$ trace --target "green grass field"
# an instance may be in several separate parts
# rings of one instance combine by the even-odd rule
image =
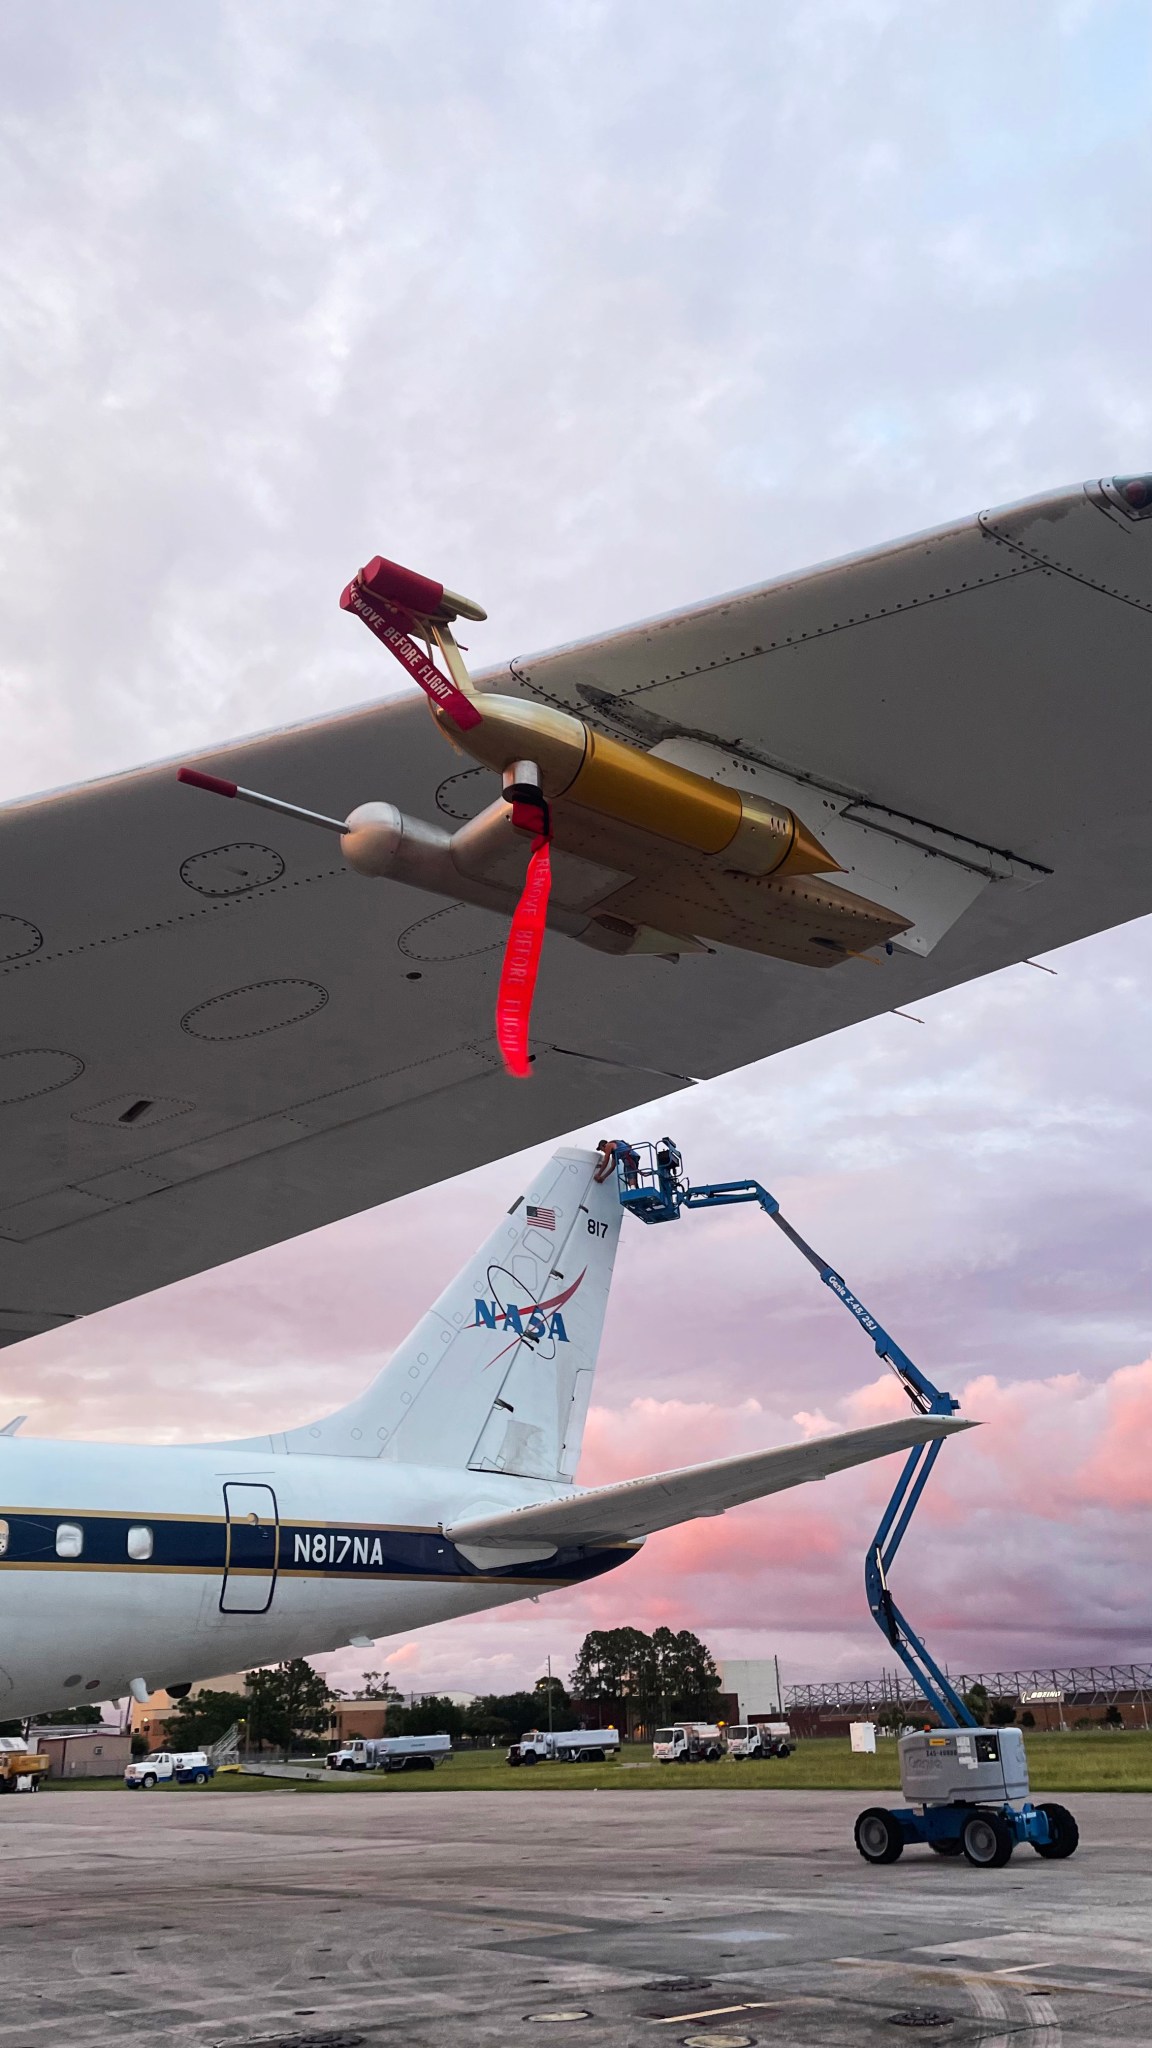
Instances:
[[[744,1789],[899,1791],[896,1744],[882,1740],[876,1756],[853,1755],[846,1739],[802,1742],[790,1758],[766,1763],[661,1766],[652,1764],[650,1748],[629,1746],[620,1761],[593,1767],[545,1764],[514,1770],[507,1767],[503,1750],[459,1753],[433,1773],[324,1773],[314,1782],[226,1772],[205,1789],[215,1793],[250,1792],[340,1796],[352,1791],[391,1794],[477,1790],[530,1794],[537,1789],[588,1791],[608,1788],[627,1791],[704,1789],[737,1792]],[[1079,1732],[1028,1735],[1027,1746],[1033,1793],[1089,1791],[1152,1792],[1152,1732]],[[113,1789],[120,1779],[48,1781],[46,1791]],[[195,1792],[196,1787],[159,1789]]]
[[[841,1787],[852,1792],[894,1792],[901,1789],[895,1743],[881,1743],[874,1757],[856,1757],[846,1741],[813,1741],[770,1763],[653,1763],[649,1747],[630,1748],[618,1763],[542,1763],[512,1773],[498,1749],[458,1755],[434,1772],[398,1772],[397,1776],[358,1775],[350,1780],[362,1790],[369,1783],[383,1792],[533,1792],[539,1785],[585,1791],[612,1786],[623,1792],[700,1790],[735,1792],[743,1788],[821,1792]],[[1029,1770],[1034,1792],[1152,1792],[1152,1735],[1124,1731],[1118,1735],[1028,1735]]]
[[[654,1766],[648,1746],[631,1746],[619,1761],[598,1766],[540,1764],[533,1768],[509,1769],[502,1750],[459,1753],[433,1773],[328,1774],[321,1786],[303,1788],[338,1792],[370,1789],[389,1794],[422,1791],[482,1790],[530,1793],[539,1788],[563,1789],[680,1790],[691,1788],[738,1791],[742,1788],[817,1790],[841,1788],[862,1791],[899,1789],[896,1744],[882,1740],[875,1757],[853,1755],[846,1738],[802,1742],[790,1758],[764,1763]],[[1034,1791],[1079,1790],[1152,1791],[1152,1732],[1031,1734],[1026,1742]],[[214,1789],[263,1787],[283,1781],[228,1775],[214,1781]]]

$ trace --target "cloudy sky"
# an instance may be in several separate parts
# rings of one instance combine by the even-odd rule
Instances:
[[[333,631],[333,593],[377,547],[481,596],[491,616],[472,653],[484,665],[1080,478],[1149,466],[1152,17],[1141,0],[940,0],[724,0],[223,1],[179,10],[108,0],[98,21],[76,0],[11,0],[0,21],[0,391],[5,445],[0,474],[0,797],[22,794],[368,698],[382,687],[371,640]],[[919,1025],[889,1016],[677,1100],[667,1113],[696,1177],[755,1171],[916,1356],[987,1425],[949,1451],[899,1588],[944,1655],[965,1668],[1146,1657],[1152,1383],[1148,1041],[1152,927],[1136,925],[923,1005]],[[39,1432],[187,1437],[189,1385],[212,1434],[302,1418],[362,1383],[444,1280],[422,1225],[435,1200],[445,1259],[459,1264],[521,1181],[525,1162],[508,1162],[0,1355],[0,1393]],[[602,1480],[890,1412],[892,1399],[847,1320],[762,1223],[731,1215],[625,1236],[582,1477]],[[381,1646],[405,1686],[504,1687],[566,1663],[584,1628],[626,1621],[696,1626],[720,1654],[781,1654],[786,1681],[876,1669],[883,1658],[862,1603],[859,1561],[888,1474],[868,1473],[651,1542],[642,1559],[592,1591]]]

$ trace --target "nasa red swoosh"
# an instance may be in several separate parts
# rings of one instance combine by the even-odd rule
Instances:
[[[572,1285],[555,1297],[521,1309],[520,1314],[528,1314],[553,1311],[564,1305],[576,1292],[586,1274],[586,1267]]]

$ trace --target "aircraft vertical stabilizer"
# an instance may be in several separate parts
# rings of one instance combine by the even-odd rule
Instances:
[[[357,1456],[555,1481],[571,1481],[577,1467],[622,1216],[614,1174],[604,1186],[594,1182],[595,1152],[560,1150],[543,1166],[482,1247],[401,1345],[364,1394],[333,1415],[270,1440],[274,1448],[296,1453]]]

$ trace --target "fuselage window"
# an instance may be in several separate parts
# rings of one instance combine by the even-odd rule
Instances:
[[[153,1551],[153,1533],[151,1527],[144,1525],[134,1525],[129,1528],[127,1536],[127,1551],[130,1558],[135,1561],[144,1561],[151,1558]]]
[[[84,1538],[83,1530],[79,1525],[67,1522],[63,1522],[57,1525],[55,1547],[57,1556],[64,1559],[76,1559],[82,1554]]]
[[[4,1556],[7,1552],[9,1544],[9,1526],[8,1521],[0,1518],[0,1557]]]

